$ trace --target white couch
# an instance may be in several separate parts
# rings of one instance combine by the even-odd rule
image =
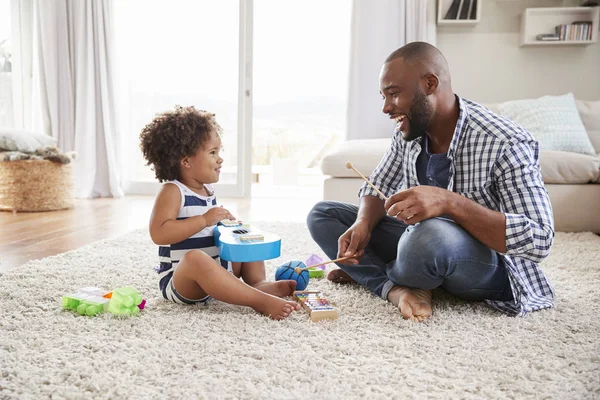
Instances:
[[[600,101],[586,101],[576,100],[576,105],[597,156],[592,156],[576,153],[556,151],[540,151],[540,162],[542,174],[553,208],[556,231],[576,232],[589,231],[600,233]],[[372,139],[345,141],[323,159],[321,166],[322,172],[329,177],[324,182],[324,199],[343,201],[358,204],[357,192],[363,182],[354,172],[345,167],[346,161],[351,161],[362,174],[368,177],[377,165],[389,145],[391,139]],[[495,110],[494,105],[488,105],[489,109]]]

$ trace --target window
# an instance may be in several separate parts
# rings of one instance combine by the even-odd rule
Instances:
[[[224,164],[219,184],[239,182],[240,166],[252,156],[252,169],[268,169],[273,160],[284,160],[302,170],[317,170],[320,158],[334,143],[344,137],[347,99],[351,2],[346,0],[313,0],[293,1],[261,0],[253,2],[203,0],[199,1],[117,0],[115,10],[118,72],[124,78],[119,98],[124,100],[122,117],[126,118],[124,132],[127,161],[124,180],[155,182],[154,174],[144,164],[139,147],[139,133],[156,113],[171,109],[176,105],[191,105],[214,112],[224,131]],[[244,106],[240,96],[244,76],[252,81],[252,91],[246,92],[253,103],[253,114],[237,114]],[[253,52],[251,62],[240,61],[240,53]],[[244,129],[253,130],[251,144],[245,142]],[[252,33],[240,38],[240,30],[252,26]],[[250,44],[240,52],[240,43]]]
[[[119,98],[123,101],[124,137],[127,156],[124,181],[156,182],[154,174],[144,163],[139,146],[139,134],[143,128],[158,113],[173,109],[176,105],[193,106],[213,112],[223,129],[224,162],[220,183],[229,183],[237,179],[235,172],[237,168],[238,95],[239,1],[235,0],[214,1],[210,0],[195,1],[173,0],[168,2],[155,0],[121,0],[116,2],[115,13],[115,22],[117,49],[117,66],[122,82]]]
[[[274,172],[287,168],[293,174],[282,179],[289,182],[298,181],[293,173],[315,173],[324,152],[345,136],[348,83],[348,70],[350,47],[350,21],[352,2],[345,0],[313,0],[293,1],[261,0],[254,3],[254,58],[253,165],[256,171],[265,171],[261,167],[272,164]]]

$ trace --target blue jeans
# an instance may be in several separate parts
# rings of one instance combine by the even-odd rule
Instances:
[[[385,216],[378,224],[373,231],[364,256],[358,265],[337,265],[355,281],[386,300],[390,289],[396,285],[429,290],[440,287],[462,299],[471,301],[496,300],[508,301],[513,298],[506,269],[502,259],[496,252],[488,248],[457,224],[444,218],[434,218],[423,221],[413,226],[405,224],[395,218]],[[323,201],[316,204],[307,216],[307,222],[312,238],[322,249],[330,259],[336,259],[338,250],[338,239],[356,220],[358,207],[350,204],[331,201]]]

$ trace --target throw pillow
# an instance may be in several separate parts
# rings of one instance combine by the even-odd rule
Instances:
[[[597,153],[600,153],[600,100],[594,101],[576,100],[578,111],[583,122],[593,147]]]
[[[48,135],[11,128],[0,128],[0,151],[17,151],[27,153],[33,153],[47,147],[55,147],[57,143],[56,139]]]
[[[595,152],[577,109],[572,92],[561,96],[546,96],[536,99],[517,100],[498,104],[499,113],[525,128],[532,134],[539,143],[541,150],[548,150],[572,152],[590,155],[595,155]]]

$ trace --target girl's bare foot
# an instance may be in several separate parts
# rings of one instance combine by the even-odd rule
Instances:
[[[256,311],[268,316],[272,319],[279,320],[287,318],[292,312],[300,309],[300,305],[293,301],[287,301],[271,295],[267,294],[259,300],[261,301],[256,305],[251,307],[256,310]]]
[[[284,297],[291,296],[296,289],[297,282],[294,280],[280,280],[282,281],[270,282],[265,281],[253,286],[257,289],[265,293],[273,295],[279,297]]]
[[[398,307],[402,315],[405,319],[409,319],[416,322],[421,322],[430,316],[431,316],[432,312],[431,304],[432,294],[431,290],[418,289],[414,289],[398,286],[394,286],[388,294],[387,299],[393,304]]]
[[[346,272],[341,269],[334,269],[328,273],[327,278],[328,280],[333,282],[336,283],[344,284],[349,283],[355,283],[355,282]]]

